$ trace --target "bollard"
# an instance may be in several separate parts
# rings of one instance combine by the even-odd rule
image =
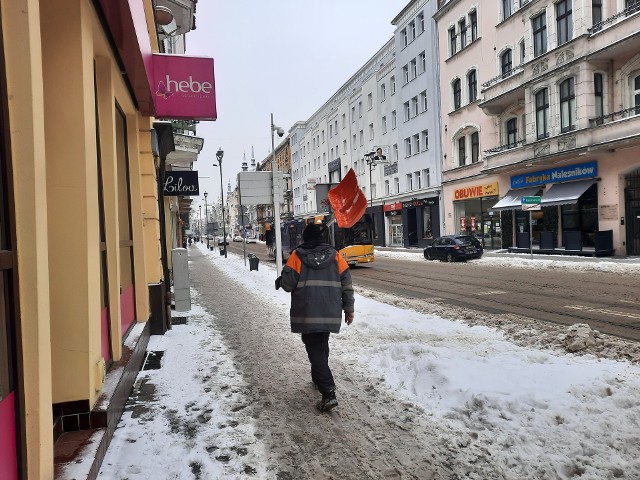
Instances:
[[[226,248],[223,249],[223,248],[220,249],[220,253],[221,257],[223,254],[224,256],[226,252]]]
[[[249,258],[250,270],[251,271],[255,270],[258,271],[259,259],[255,254],[249,254],[248,257]]]

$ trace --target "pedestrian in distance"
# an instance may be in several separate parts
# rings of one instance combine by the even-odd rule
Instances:
[[[331,333],[339,333],[342,321],[342,314],[344,310],[344,320],[347,325],[351,324],[354,318],[354,294],[349,266],[332,245],[324,242],[326,227],[310,223],[303,232],[303,243],[293,251],[276,282],[276,289],[282,288],[291,294],[290,320],[292,333],[300,333],[310,361],[312,381],[323,396],[316,406],[322,412],[327,412],[338,405],[335,391],[336,387],[332,373],[328,363],[329,355],[329,338]]]

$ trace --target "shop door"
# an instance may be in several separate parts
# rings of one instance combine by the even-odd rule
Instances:
[[[18,453],[17,430],[19,426],[15,420],[21,417],[16,413],[19,409],[16,390],[18,386],[17,347],[18,339],[16,335],[18,318],[16,310],[18,303],[16,297],[17,272],[12,197],[13,186],[10,181],[10,148],[8,144],[8,113],[6,99],[4,67],[2,55],[3,50],[2,39],[0,34],[0,187],[0,479],[15,480],[19,478],[18,469]]]
[[[626,224],[626,243],[628,255],[640,255],[640,169],[628,175],[626,179],[625,198]]]
[[[393,222],[395,223],[390,223],[390,246],[403,246],[403,227],[402,223],[397,223]]]

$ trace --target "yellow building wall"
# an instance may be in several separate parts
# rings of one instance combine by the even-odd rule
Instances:
[[[19,285],[19,304],[23,350],[21,363],[24,382],[22,396],[24,410],[21,416],[26,432],[26,452],[25,479],[53,479],[53,447],[51,403],[51,371],[49,283],[49,270],[47,240],[47,189],[45,171],[46,163],[45,140],[43,124],[44,117],[39,4],[37,0],[0,0],[2,16],[10,122],[10,136],[15,194],[15,204]]]

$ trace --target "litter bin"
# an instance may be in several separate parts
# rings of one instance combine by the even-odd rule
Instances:
[[[249,258],[250,270],[251,271],[255,270],[258,271],[259,259],[255,254],[249,254],[248,257]]]

